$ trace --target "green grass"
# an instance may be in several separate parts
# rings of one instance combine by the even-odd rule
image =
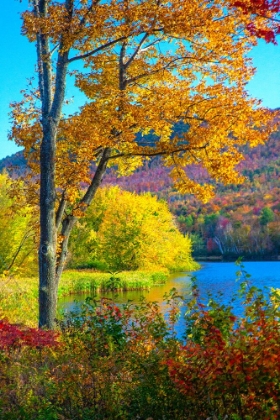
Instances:
[[[166,282],[168,275],[167,271],[152,272],[146,271],[125,272],[113,273],[101,273],[90,271],[67,270],[63,273],[58,292],[59,297],[74,294],[84,294],[98,291],[117,290],[121,290],[125,291],[130,290],[142,290],[147,289],[158,284],[162,284]]]
[[[58,290],[58,297],[74,294],[88,294],[94,291],[119,290],[141,290],[148,289],[155,285],[165,283],[168,277],[168,272],[164,270],[156,272],[141,271],[113,273],[101,273],[90,271],[67,270],[63,273]],[[36,326],[38,318],[38,279],[35,277],[17,278],[12,276],[0,277],[0,318],[8,318],[9,322],[23,324],[30,326]]]
[[[11,276],[8,276],[0,278],[0,318],[7,317],[10,322],[24,324],[30,326],[36,326],[38,321],[38,279],[34,277],[18,278]]]

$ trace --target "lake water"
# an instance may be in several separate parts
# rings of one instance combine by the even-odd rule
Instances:
[[[209,292],[214,296],[218,296],[221,302],[227,304],[231,303],[232,297],[237,293],[241,280],[237,281],[237,273],[240,269],[234,262],[206,262],[201,264],[201,269],[193,273],[179,273],[172,275],[164,285],[156,286],[147,291],[132,291],[119,293],[102,293],[101,296],[113,299],[117,304],[126,303],[130,300],[137,303],[143,295],[149,301],[158,301],[162,306],[164,312],[163,296],[173,288],[176,288],[179,294],[185,296],[186,300],[190,294],[191,286],[191,277],[195,275],[201,297],[205,298]],[[276,288],[280,288],[280,262],[243,262],[243,269],[250,275],[249,282],[255,286],[265,291],[271,287]],[[67,312],[75,309],[81,303],[85,301],[85,295],[72,296],[71,297],[62,298],[59,302],[59,309]],[[179,335],[183,335],[184,324],[182,319],[177,326],[177,331]],[[240,309],[237,302],[233,303],[235,313],[240,313]],[[182,313],[184,313],[184,307],[182,307]]]

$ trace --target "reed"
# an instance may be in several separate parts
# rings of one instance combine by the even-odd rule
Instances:
[[[74,294],[90,294],[94,292],[102,291],[121,290],[125,291],[132,290],[146,290],[156,285],[165,283],[168,277],[168,271],[163,270],[156,272],[143,271],[110,273],[106,273],[90,271],[71,270],[67,270],[63,273],[58,290],[58,298]],[[38,321],[38,279],[34,277],[19,278],[12,276],[0,277],[0,318],[6,318],[12,323],[23,324],[29,326],[36,326]]]
[[[74,294],[87,294],[100,291],[105,291],[116,290],[120,291],[137,290],[146,290],[156,285],[165,283],[168,277],[168,272],[166,271],[151,272],[147,271],[124,272],[114,273],[103,273],[91,271],[68,270],[63,274],[58,291],[59,297]]]

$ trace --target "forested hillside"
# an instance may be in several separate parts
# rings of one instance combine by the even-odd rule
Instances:
[[[280,182],[279,178],[280,168],[280,133],[273,135],[267,144],[246,151],[246,160],[239,165],[239,169],[247,179],[242,185],[217,186],[216,197],[205,205],[190,195],[183,195],[174,190],[172,183],[168,175],[168,168],[161,166],[158,158],[145,163],[145,166],[128,177],[119,177],[112,167],[109,171],[104,182],[106,184],[119,185],[122,189],[139,193],[150,191],[168,202],[170,209],[176,217],[180,228],[182,232],[191,235],[194,243],[194,255],[198,257],[213,256],[221,256],[226,259],[233,259],[241,255],[250,259],[272,258],[277,259],[280,252]],[[25,169],[25,161],[21,152],[0,161],[0,170],[6,169],[13,174],[22,173]],[[207,178],[207,173],[198,166],[188,167],[188,173],[202,182]]]
[[[160,166],[157,159],[150,163],[146,163],[146,167],[138,171],[129,177],[118,178],[112,171],[106,178],[107,183],[118,184],[124,189],[140,193],[148,190],[168,201],[170,209],[177,218],[181,231],[192,236],[194,243],[194,255],[199,256],[220,256],[231,259],[241,256],[254,259],[269,258],[277,259],[280,252],[280,182],[279,178],[280,168],[280,133],[273,135],[267,144],[256,148],[246,150],[246,159],[239,165],[239,169],[247,179],[242,185],[217,186],[216,197],[205,205],[190,195],[179,194],[172,187],[171,181],[168,176],[168,169]],[[207,178],[207,173],[197,166],[187,169],[195,177],[202,181]]]

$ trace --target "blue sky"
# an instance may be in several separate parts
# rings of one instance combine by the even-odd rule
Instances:
[[[7,140],[7,135],[10,127],[9,116],[9,103],[20,99],[20,90],[25,88],[27,79],[33,75],[35,70],[35,51],[34,44],[30,44],[27,39],[20,34],[20,12],[26,9],[27,4],[27,0],[23,0],[21,3],[17,0],[6,0],[5,4],[1,4],[0,25],[0,37],[2,62],[0,68],[0,143],[0,159],[12,154],[19,150],[13,142]],[[248,90],[251,95],[262,100],[264,106],[272,108],[280,107],[280,41],[278,47],[264,42],[260,42],[258,46],[251,52],[257,72],[253,79],[248,86]],[[69,91],[67,96],[71,97],[71,91]]]

